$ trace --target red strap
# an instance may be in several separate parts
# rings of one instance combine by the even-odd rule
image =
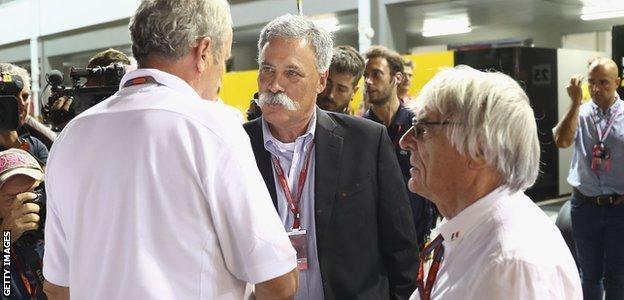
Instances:
[[[303,166],[300,172],[298,180],[298,188],[297,193],[295,198],[293,196],[287,182],[285,174],[280,164],[279,160],[276,156],[272,155],[273,166],[278,177],[278,181],[283,191],[289,206],[289,208],[293,214],[294,220],[292,228],[295,229],[300,229],[300,215],[299,204],[307,176],[309,163],[311,156],[312,150],[314,145],[314,141],[312,141],[307,151],[305,161]]]
[[[37,292],[37,285],[33,286],[31,283],[26,277],[24,273],[25,272],[24,268],[21,263],[21,261],[18,257],[15,253],[11,255],[12,257],[12,262],[14,262],[16,266],[16,270],[24,286],[29,297],[28,299],[35,299],[35,296]]]
[[[426,246],[424,248],[420,253],[419,264],[417,279],[417,285],[419,292],[421,300],[430,300],[432,289],[437,276],[444,253],[443,239],[442,235],[438,235],[435,239]],[[432,264],[430,269],[428,273],[426,285],[425,286],[424,279],[424,263],[427,257],[432,251],[434,252]]]

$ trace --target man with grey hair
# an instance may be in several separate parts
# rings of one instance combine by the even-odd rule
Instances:
[[[411,152],[411,177],[408,186],[411,190],[432,200],[445,218],[436,230],[440,234],[421,251],[421,261],[417,279],[418,289],[411,299],[581,299],[582,295],[576,265],[560,233],[551,220],[523,192],[535,182],[538,175],[540,151],[535,118],[527,96],[517,82],[505,74],[480,72],[465,65],[441,71],[423,88],[416,102],[420,107],[416,110],[412,128],[401,138],[400,146]],[[425,262],[426,257],[432,253],[432,262]],[[423,266],[431,265],[427,272]]]
[[[17,108],[17,124],[12,124],[11,128],[0,128],[0,151],[16,148],[25,150],[37,159],[42,165],[46,164],[48,156],[48,148],[41,140],[46,138],[45,133],[49,132],[46,127],[30,116],[30,110],[32,99],[30,85],[31,78],[28,72],[24,69],[18,66],[8,63],[0,63],[0,73],[10,75],[14,78],[20,78],[14,82],[21,81],[21,91],[14,95],[16,100]],[[8,115],[1,118],[11,119]],[[46,129],[39,129],[42,127]]]
[[[333,52],[332,60],[329,68],[329,72],[325,89],[317,96],[317,105],[324,110],[353,115],[353,111],[348,107],[358,89],[358,83],[364,72],[364,61],[360,54],[353,47],[344,45],[336,47]]]
[[[143,0],[131,21],[130,30],[139,69],[125,74],[116,94],[87,110],[69,122],[57,140],[50,158],[47,179],[48,210],[43,274],[49,283],[44,288],[51,299],[69,297],[79,299],[243,299],[246,283],[255,284],[256,299],[279,299],[293,297],[297,287],[296,254],[271,203],[270,196],[255,163],[249,140],[242,128],[239,118],[223,105],[204,99],[215,99],[226,60],[231,54],[232,30],[228,3],[224,0]]]
[[[271,195],[275,206],[297,252],[298,267],[300,271],[300,288],[295,299],[404,299],[414,291],[417,262],[417,248],[413,222],[405,188],[392,146],[383,126],[364,119],[321,110],[315,104],[318,95],[325,88],[332,51],[332,36],[304,17],[285,15],[272,21],[262,29],[258,43],[260,68],[258,77],[259,99],[262,117],[243,125],[250,137],[258,166]]]

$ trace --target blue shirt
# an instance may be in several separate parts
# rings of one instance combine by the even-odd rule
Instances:
[[[603,111],[592,101],[581,105],[579,113],[579,122],[575,138],[573,155],[568,180],[569,184],[576,188],[585,196],[594,196],[612,194],[624,194],[624,102],[618,97],[614,103],[607,111]],[[599,141],[595,120],[604,132],[611,117],[616,114],[611,130],[603,142],[605,147],[609,149],[611,164],[609,172],[604,171],[604,162],[598,171],[591,170],[592,149]]]
[[[299,205],[301,228],[307,230],[307,248],[308,270],[300,270],[299,279],[299,288],[294,299],[324,299],[324,294],[318,258],[315,225],[315,196],[314,192],[315,180],[315,154],[313,148],[310,163]],[[265,149],[270,152],[272,156],[277,157],[284,172],[291,192],[295,194],[298,189],[298,180],[300,172],[304,165],[307,152],[314,141],[314,134],[316,127],[316,109],[305,133],[297,138],[294,143],[283,143],[272,136],[266,121],[262,118],[262,126]],[[287,232],[291,232],[294,219],[293,215],[289,208],[284,192],[279,183],[279,179],[273,168],[279,216]]]

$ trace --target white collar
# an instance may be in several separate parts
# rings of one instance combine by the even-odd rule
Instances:
[[[470,233],[475,227],[483,222],[493,209],[497,206],[497,202],[506,196],[512,194],[506,186],[500,186],[488,194],[467,207],[450,220],[444,219],[439,226],[438,230],[444,239],[445,246],[453,246],[458,244],[462,240],[464,236]]]
[[[166,86],[176,91],[187,95],[192,97],[201,99],[201,97],[188,83],[177,76],[157,69],[142,68],[126,73],[123,77],[120,83],[119,90],[123,89],[126,82],[132,79],[140,77],[149,76],[153,77],[158,84]]]

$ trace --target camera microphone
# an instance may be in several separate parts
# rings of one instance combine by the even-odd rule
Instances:
[[[53,86],[61,86],[63,83],[63,73],[58,70],[51,70],[47,75],[47,81]]]

